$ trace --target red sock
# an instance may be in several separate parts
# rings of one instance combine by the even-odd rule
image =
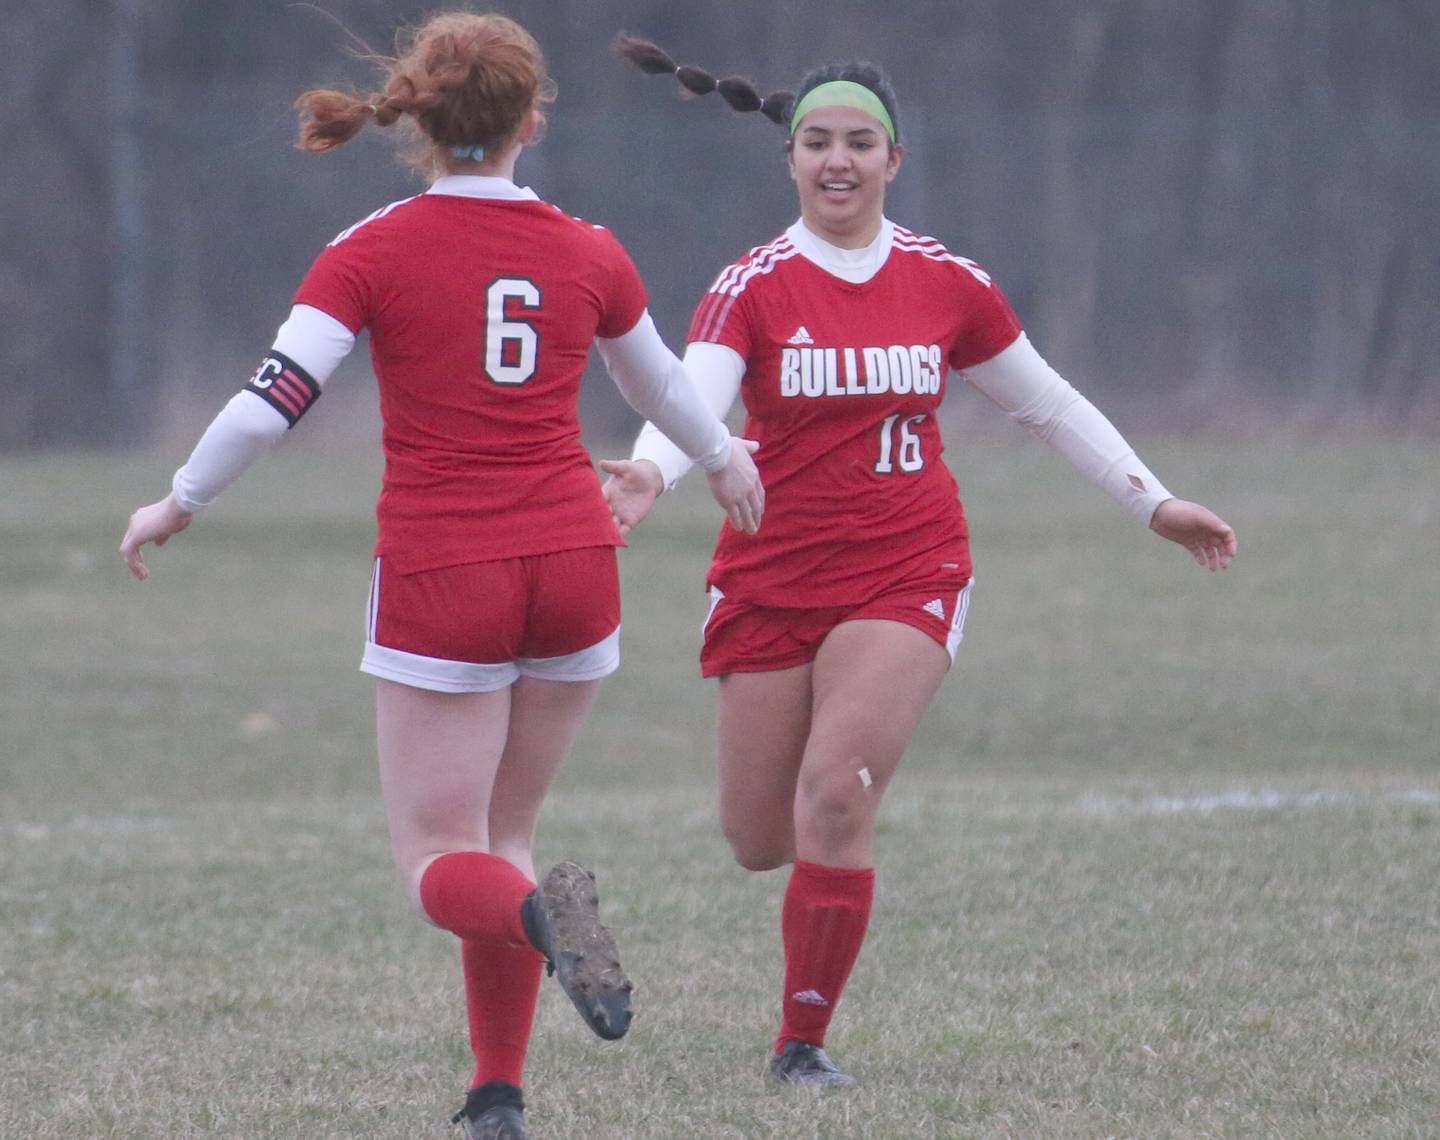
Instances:
[[[536,886],[520,870],[503,858],[489,853],[465,851],[445,854],[433,861],[422,876],[420,894],[422,907],[433,923],[461,937],[469,1035],[476,1060],[475,1088],[493,1079],[520,1085],[540,984],[543,956],[527,941],[520,915],[521,902]]]
[[[777,1054],[787,1040],[801,1040],[821,1047],[831,1018],[866,936],[874,889],[875,869],[832,868],[796,859],[785,897],[781,922],[786,964],[782,1027],[776,1042]]]
[[[503,939],[463,940],[462,949],[470,1040],[477,1064],[472,1089],[495,1079],[520,1087],[542,974],[543,956],[530,946],[518,947]]]
[[[517,867],[501,857],[485,852],[461,851],[443,854],[431,863],[424,873],[420,885],[420,900],[426,915],[438,926],[467,940],[501,938],[523,946],[528,945],[520,915],[521,902],[536,886]]]

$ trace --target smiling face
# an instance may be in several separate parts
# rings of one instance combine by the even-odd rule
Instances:
[[[845,106],[822,106],[804,115],[792,138],[789,151],[790,173],[798,188],[803,221],[815,234],[842,248],[859,248],[869,243],[878,233],[883,212],[885,187],[897,175],[903,156],[903,147],[891,144],[883,124],[865,111]]]

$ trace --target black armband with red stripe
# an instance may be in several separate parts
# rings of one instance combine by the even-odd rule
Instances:
[[[272,349],[263,360],[259,368],[243,389],[257,395],[281,414],[291,428],[321,394],[320,385],[297,363],[283,354]]]

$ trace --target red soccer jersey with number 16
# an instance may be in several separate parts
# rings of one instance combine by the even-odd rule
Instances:
[[[887,586],[912,577],[970,576],[968,535],[955,481],[943,462],[936,413],[944,396],[947,373],[989,360],[1020,334],[1019,320],[984,270],[934,241],[896,226],[889,256],[873,278],[857,285],[835,276],[801,255],[787,235],[755,250],[723,271],[697,309],[688,339],[730,346],[747,362],[740,392],[747,412],[744,435],[761,443],[755,458],[766,489],[766,509],[758,535],[723,527],[709,580],[728,596],[756,605],[796,607],[848,605],[866,601]]]

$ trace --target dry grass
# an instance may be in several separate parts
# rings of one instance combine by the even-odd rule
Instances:
[[[589,1037],[559,992],[544,993],[528,1078],[534,1136],[591,1138],[1370,1138],[1432,1137],[1440,1114],[1440,843],[1440,617],[1440,458],[1423,446],[1364,442],[1330,448],[1151,445],[1146,456],[1176,490],[1212,500],[1240,530],[1243,556],[1229,576],[1209,577],[1145,534],[1036,446],[967,446],[952,452],[977,531],[978,584],[966,646],[888,799],[879,841],[880,889],[872,935],[832,1032],[832,1052],[863,1081],[855,1092],[819,1097],[771,1088],[761,1077],[780,985],[776,918],[783,875],[747,875],[731,865],[713,821],[709,692],[692,667],[711,516],[694,487],[669,500],[625,556],[627,665],[609,685],[542,823],[542,857],[578,856],[598,868],[608,916],[640,986],[635,1030],[616,1046]],[[0,669],[0,1137],[446,1137],[468,1073],[454,946],[410,914],[392,880],[375,793],[368,682],[356,672],[375,468],[364,459],[299,452],[278,455],[156,559],[151,583],[129,583],[114,552],[126,510],[163,486],[168,458],[7,460],[0,468],[0,593],[7,647]]]

